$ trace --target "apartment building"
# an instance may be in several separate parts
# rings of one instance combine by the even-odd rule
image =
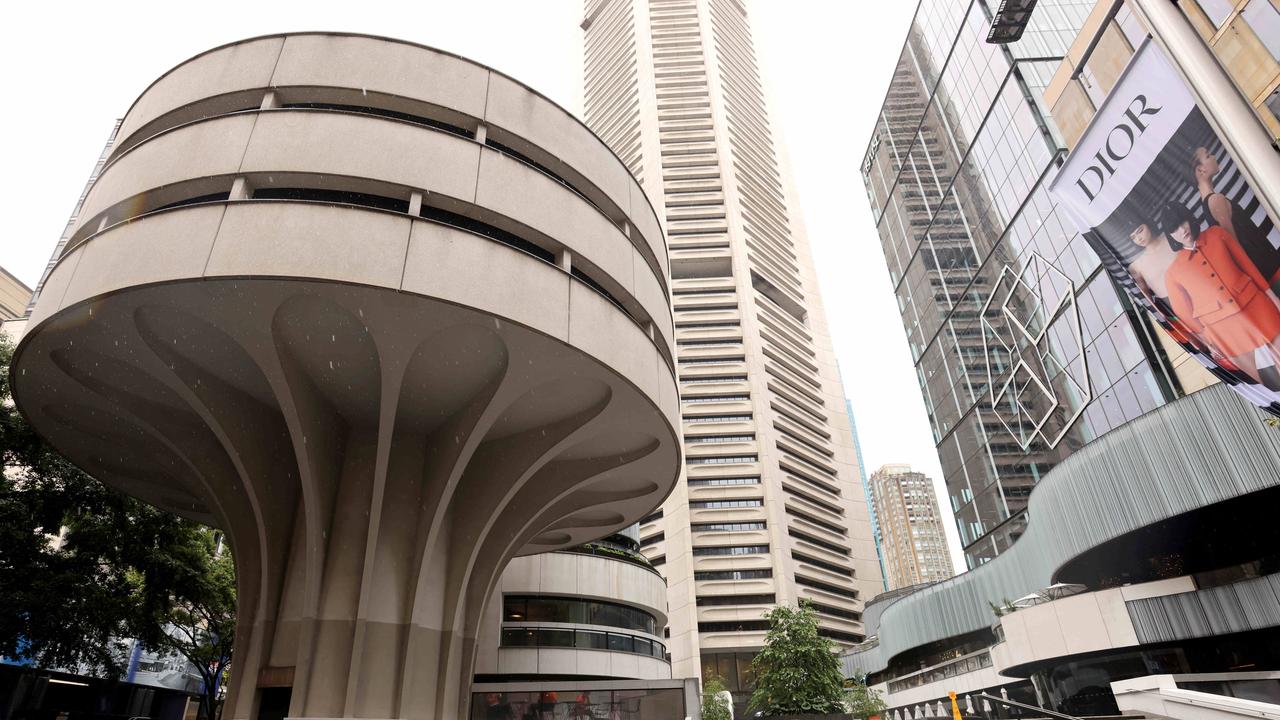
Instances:
[[[880,533],[881,544],[889,590],[895,590],[917,584],[935,582],[949,578],[954,574],[944,530],[944,521],[939,509],[932,479],[904,464],[888,464],[871,474],[869,483],[872,494],[874,510]]]

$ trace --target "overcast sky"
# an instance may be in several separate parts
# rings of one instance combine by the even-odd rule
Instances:
[[[0,265],[34,288],[113,123],[148,84],[167,69],[208,48],[247,37],[284,31],[337,30],[388,35],[442,48],[493,66],[573,109],[579,80],[581,0],[508,0],[309,3],[228,0],[196,8],[170,2],[17,3],[6,9],[7,36],[0,50],[7,101],[0,123],[7,146],[0,181],[8,234],[0,244]],[[843,0],[755,0],[752,23],[765,79],[774,96],[774,132],[789,154],[848,396],[852,399],[868,474],[884,463],[908,462],[932,476],[941,489],[938,461],[858,168],[915,6],[911,0],[872,3]],[[962,569],[954,523],[946,523],[953,556]],[[950,515],[944,492],[939,493],[944,514]]]

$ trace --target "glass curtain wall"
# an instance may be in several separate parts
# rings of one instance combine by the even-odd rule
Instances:
[[[1073,232],[1046,192],[1066,148],[1041,98],[1060,60],[1094,5],[1093,1],[1041,0],[1023,40],[1006,46],[986,44],[994,1],[924,0],[917,11],[863,164],[863,175],[937,446],[968,567],[984,564],[1015,541],[1025,529],[1027,501],[1034,485],[1059,462],[1092,439],[1166,402],[1171,394],[1125,304],[1084,239]]]

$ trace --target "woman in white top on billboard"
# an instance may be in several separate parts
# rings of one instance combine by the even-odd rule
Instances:
[[[1163,312],[1167,307],[1168,292],[1165,281],[1166,272],[1176,257],[1176,253],[1172,248],[1166,236],[1158,231],[1154,223],[1142,217],[1136,219],[1136,224],[1129,235],[1130,240],[1141,250],[1139,254],[1129,265],[1129,270],[1143,294],[1158,308]],[[1155,303],[1154,298],[1158,298],[1165,303]]]

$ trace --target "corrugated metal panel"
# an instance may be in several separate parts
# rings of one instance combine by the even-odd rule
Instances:
[[[1190,592],[1131,601],[1127,606],[1139,640],[1143,643],[1156,643],[1260,629],[1280,625],[1280,573],[1227,585]]]
[[[1280,485],[1280,432],[1265,425],[1260,412],[1224,385],[1214,386],[1162,407],[1103,436],[1070,456],[1043,479],[1030,498],[1028,531],[1012,548],[986,565],[898,600],[883,611],[878,632],[880,644],[874,651],[844,656],[846,673],[882,671],[890,658],[908,649],[990,626],[995,619],[988,603],[1017,597],[1050,585],[1058,568],[1074,557],[1120,535],[1204,506]],[[1166,626],[1186,638],[1214,632],[1203,606],[1150,603],[1132,611],[1136,622],[1145,622],[1154,634]],[[1226,616],[1263,612],[1261,605],[1224,606]]]

